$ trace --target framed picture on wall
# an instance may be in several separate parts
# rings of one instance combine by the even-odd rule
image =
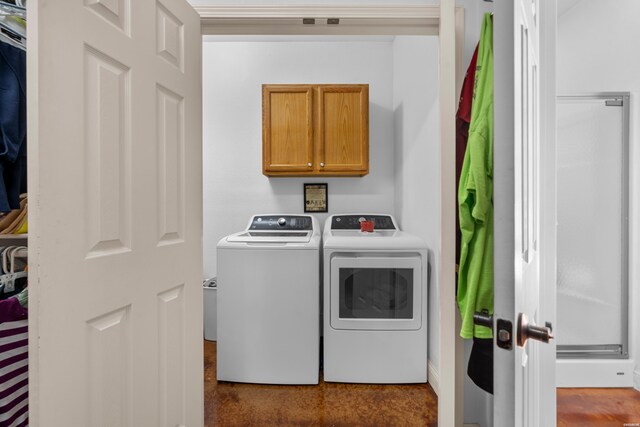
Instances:
[[[328,212],[328,184],[324,183],[304,183],[304,213],[323,212]]]

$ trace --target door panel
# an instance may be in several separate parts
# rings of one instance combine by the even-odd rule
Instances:
[[[184,0],[132,0],[69,2],[38,0],[29,3],[28,92],[29,124],[29,194],[34,203],[30,213],[30,416],[32,425],[62,426],[73,425],[203,425],[202,387],[201,199],[201,41],[199,17]]]
[[[525,313],[531,325],[544,327],[546,322],[555,323],[555,72],[555,2],[532,0],[496,1],[494,21],[495,85],[495,123],[494,192],[495,214],[495,316],[513,322],[513,348],[506,350],[495,346],[494,371],[494,425],[499,426],[555,426],[555,343],[544,344],[530,339],[522,346],[516,345],[519,314]]]
[[[536,208],[538,200],[535,183],[539,176],[535,160],[538,153],[538,142],[535,138],[539,124],[534,113],[539,94],[534,91],[539,47],[538,29],[535,23],[535,17],[538,8],[537,1],[524,0],[516,3],[514,17],[516,25],[516,48],[515,73],[515,86],[521,89],[514,92],[516,108],[520,114],[515,123],[516,142],[515,147],[516,162],[515,175],[515,221],[517,249],[515,260],[516,282],[515,317],[521,312],[533,317],[534,323],[539,324],[537,319],[540,283],[539,270],[539,254],[534,242],[536,238],[535,233],[539,217]],[[531,426],[538,426],[538,386],[534,379],[539,376],[538,343],[529,340],[523,347],[515,346],[515,375],[516,391],[520,385],[522,392],[522,401],[516,400],[516,425]]]
[[[85,200],[87,216],[87,257],[97,257],[131,251],[131,106],[130,102],[131,80],[130,68],[95,48],[85,45],[84,53],[85,85],[84,103],[87,108],[84,115],[85,127],[85,165],[84,176],[86,180]]]

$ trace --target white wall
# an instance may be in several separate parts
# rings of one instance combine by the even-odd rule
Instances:
[[[630,313],[631,317],[630,344],[631,356],[636,360],[635,379],[636,388],[640,388],[640,368],[637,362],[640,358],[640,288],[639,283],[640,265],[637,261],[640,254],[640,196],[640,173],[639,169],[640,161],[640,57],[637,50],[640,37],[640,27],[637,23],[637,19],[640,15],[640,3],[636,0],[620,0],[605,3],[595,0],[584,0],[577,2],[569,2],[566,8],[562,8],[558,20],[558,90],[560,94],[609,91],[631,91],[631,121],[630,138],[631,182],[630,188],[631,200],[630,229],[630,266],[631,270],[630,285]]]
[[[393,86],[394,90],[393,105],[395,120],[395,202],[397,219],[402,229],[419,236],[425,240],[429,248],[429,262],[430,266],[428,323],[429,343],[429,359],[435,367],[439,366],[438,354],[439,350],[437,272],[438,260],[436,256],[439,246],[439,200],[440,188],[439,129],[438,76],[438,41],[437,37],[417,36],[397,36],[393,46]]]
[[[224,236],[244,229],[251,215],[258,213],[303,213],[303,182],[328,182],[329,200],[329,213],[316,215],[322,224],[329,214],[357,211],[395,214],[394,201],[394,127],[392,107],[393,91],[392,64],[393,54],[391,38],[385,41],[317,42],[208,42],[206,37],[203,45],[204,177],[204,277],[210,277],[216,274],[215,244]],[[361,178],[268,178],[262,174],[262,116],[261,87],[262,83],[368,83],[370,100],[370,174]]]

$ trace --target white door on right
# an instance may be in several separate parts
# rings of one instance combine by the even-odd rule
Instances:
[[[554,0],[496,0],[494,12],[494,40],[495,130],[494,153],[495,268],[494,426],[553,427],[556,423],[555,384],[555,343],[552,339],[556,299],[555,278],[556,274],[555,201],[555,43],[556,8]]]

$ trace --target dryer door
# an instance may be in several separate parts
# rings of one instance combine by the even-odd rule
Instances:
[[[333,329],[362,330],[419,330],[422,322],[422,308],[423,286],[421,258],[417,255],[404,257],[349,257],[335,256],[331,261],[330,294],[330,307],[331,325]]]

